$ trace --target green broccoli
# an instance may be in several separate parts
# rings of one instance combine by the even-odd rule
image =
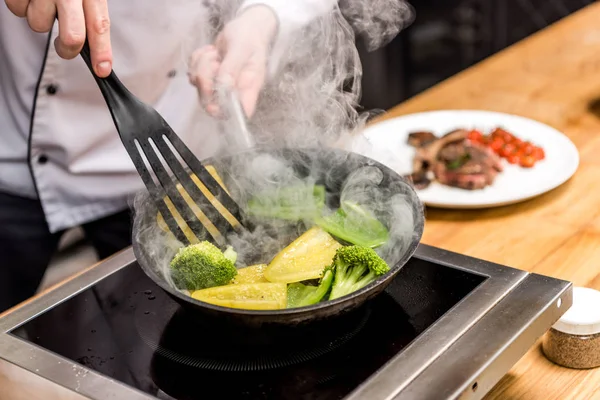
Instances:
[[[345,246],[338,249],[334,257],[332,265],[335,269],[335,276],[330,295],[328,300],[332,300],[347,295],[364,287],[379,277],[387,273],[390,269],[386,262],[371,248],[367,247],[353,245],[355,246]]]
[[[172,278],[176,286],[181,289],[185,289],[191,291],[203,289],[216,286],[221,286],[230,283],[237,274],[237,270],[234,264],[237,255],[232,248],[228,248],[224,254],[218,247],[207,241],[203,241],[180,249],[173,259],[170,264]]]
[[[305,285],[301,283],[293,283],[288,285],[288,302],[287,307],[290,308],[309,306],[318,303],[325,298],[331,287],[334,275],[333,269],[327,268],[324,273],[322,278],[321,278],[318,286]]]
[[[336,212],[316,220],[316,224],[333,236],[346,242],[356,245],[374,248],[378,247],[386,243],[389,238],[389,231],[373,214],[363,207],[353,202],[345,201]]]

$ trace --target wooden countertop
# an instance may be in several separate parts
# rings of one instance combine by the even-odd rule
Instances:
[[[535,119],[559,129],[572,139],[580,151],[581,165],[575,176],[560,188],[535,199],[516,205],[478,211],[452,211],[428,209],[424,243],[521,269],[571,281],[575,284],[600,289],[600,189],[595,190],[595,183],[600,184],[600,3],[596,3],[423,93],[391,110],[384,118],[428,110],[447,109],[482,109],[516,114]],[[578,371],[558,367],[545,359],[538,344],[523,357],[485,399],[526,400],[581,400],[600,399],[600,370]],[[8,385],[0,379],[0,385],[6,389]]]
[[[596,3],[392,109],[385,118],[423,111],[445,109],[481,109],[515,114],[534,119],[554,127],[568,135],[580,151],[581,163],[575,176],[561,187],[535,199],[516,205],[477,211],[455,211],[428,209],[423,243],[525,270],[571,281],[576,285],[600,289],[600,3]],[[563,400],[572,399],[600,399],[600,368],[588,371],[577,371],[558,367],[545,359],[538,344],[523,357],[485,399]]]

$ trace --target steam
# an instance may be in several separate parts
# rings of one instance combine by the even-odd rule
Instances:
[[[226,131],[222,132],[221,142],[216,145],[214,165],[237,203],[243,207],[250,198],[264,190],[274,190],[300,184],[323,183],[329,191],[328,206],[332,212],[340,203],[340,196],[356,201],[377,215],[390,229],[390,241],[376,251],[391,265],[399,261],[414,238],[416,218],[421,206],[410,186],[404,181],[389,179],[389,173],[373,162],[347,152],[361,154],[393,168],[395,162],[393,152],[385,153],[375,148],[360,134],[370,114],[357,111],[361,90],[362,69],[355,40],[363,40],[371,51],[388,42],[412,21],[414,12],[404,0],[341,0],[339,6],[311,23],[293,37],[290,45],[279,61],[277,70],[269,80],[261,93],[255,114],[248,124],[260,152],[232,156]],[[305,223],[273,220],[254,220],[252,230],[226,237],[238,253],[239,267],[259,262],[266,263],[279,251],[309,227]],[[137,234],[135,238],[156,270],[170,281],[168,264],[181,244],[156,225],[157,210],[145,193],[140,193],[134,204]],[[215,1],[210,5],[210,19],[213,29],[205,35],[209,43],[227,21],[234,17],[239,1]],[[218,127],[214,120],[206,115],[206,127]],[[286,149],[308,149],[289,153]],[[188,143],[192,150],[201,145]],[[332,151],[334,147],[345,151]]]
[[[353,28],[357,35],[365,40],[368,49],[372,51],[386,44],[390,41],[405,27],[411,24],[414,19],[414,10],[407,2],[401,1],[379,0],[365,1],[367,0],[355,1],[344,1],[340,2],[340,9],[345,18]]]

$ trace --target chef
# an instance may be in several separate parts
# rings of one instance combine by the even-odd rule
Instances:
[[[214,81],[229,85],[238,91],[243,108],[250,117],[253,113],[262,87],[269,79],[275,79],[279,61],[289,42],[310,21],[330,11],[335,5],[335,0],[196,0],[7,0],[0,7],[0,313],[34,294],[63,233],[71,227],[82,226],[101,259],[129,246],[131,220],[128,203],[143,185],[119,138],[106,105],[92,76],[81,58],[77,57],[87,35],[95,74],[105,78],[113,68],[125,85],[143,101],[153,106],[201,159],[212,155],[217,149],[216,130],[210,127],[211,115],[218,115],[218,107],[212,95]]]

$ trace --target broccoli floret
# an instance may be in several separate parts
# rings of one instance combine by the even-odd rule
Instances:
[[[288,285],[288,300],[287,307],[290,308],[309,306],[318,303],[325,298],[331,287],[333,281],[334,273],[333,268],[327,268],[324,273],[320,281],[318,286],[305,285],[301,283],[295,283]]]
[[[180,249],[171,262],[171,275],[175,284],[178,288],[192,291],[217,286],[227,285],[237,275],[237,270],[230,257],[237,254],[231,249],[226,251],[227,255],[214,245],[206,240]]]
[[[342,247],[338,249],[334,257],[332,265],[335,269],[335,276],[331,292],[329,298],[331,300],[344,296],[360,289],[372,282],[378,277],[383,275],[391,269],[387,264],[372,248],[354,245]]]

